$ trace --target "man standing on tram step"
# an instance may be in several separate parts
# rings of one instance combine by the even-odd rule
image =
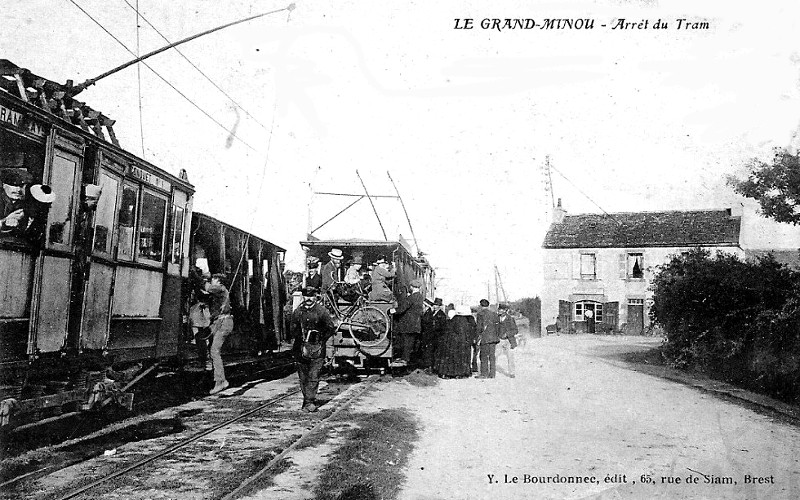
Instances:
[[[215,385],[209,394],[216,394],[227,388],[229,384],[226,379],[221,352],[223,344],[233,329],[234,324],[231,310],[228,289],[221,283],[225,278],[225,274],[213,274],[209,283],[206,287],[209,297],[209,307],[211,318],[210,328],[212,341],[210,352],[212,362]]]
[[[479,338],[480,374],[479,378],[494,378],[496,374],[496,348],[499,341],[499,319],[496,313],[489,309],[490,302],[485,299],[481,299],[480,303],[481,309],[478,311],[476,319]]]
[[[325,360],[325,344],[328,338],[334,335],[337,327],[326,308],[316,301],[317,290],[307,287],[302,290],[303,303],[293,311],[290,323],[290,333],[293,340],[293,351],[296,362],[296,366],[303,395],[302,411],[313,412],[317,411],[316,396],[319,384],[320,373]]]
[[[508,375],[511,379],[515,377],[515,366],[513,349],[517,348],[516,335],[518,332],[518,328],[514,319],[508,312],[508,304],[499,304],[498,308],[499,316],[499,336],[500,340],[499,344],[501,351],[506,357],[508,361]]]
[[[399,348],[401,360],[397,360],[400,366],[409,364],[413,352],[421,332],[421,319],[423,314],[424,304],[423,306],[424,299],[420,292],[422,285],[421,279],[412,279],[409,284],[411,289],[411,293],[400,300],[395,313],[394,338]]]
[[[330,258],[329,262],[322,266],[320,273],[321,277],[321,287],[323,292],[327,292],[336,285],[337,282],[341,282],[343,278],[342,276],[341,265],[343,258],[343,253],[341,249],[334,248],[327,254]]]

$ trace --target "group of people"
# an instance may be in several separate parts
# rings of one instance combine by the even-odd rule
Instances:
[[[408,292],[396,299],[388,283],[395,275],[391,263],[380,255],[372,268],[368,279],[369,301],[390,303],[388,310],[393,320],[392,333],[395,352],[392,367],[418,367],[443,378],[465,378],[477,373],[477,378],[495,378],[497,350],[508,359],[508,377],[515,377],[513,349],[517,346],[517,325],[506,304],[499,304],[495,313],[487,299],[480,300],[480,308],[475,315],[469,306],[451,304],[445,309],[441,298],[430,301],[423,297],[421,280],[415,279],[408,282]],[[355,261],[343,265],[344,257],[340,249],[332,249],[328,254],[330,260],[317,272],[314,265],[301,291],[302,301],[291,313],[288,326],[297,370],[303,395],[302,411],[315,412],[319,406],[316,397],[326,354],[325,344],[335,333],[338,326],[331,313],[320,299],[324,294],[336,294],[338,285],[347,284],[362,286],[366,278],[361,271],[361,262]],[[203,273],[198,269],[192,269],[192,303],[189,318],[202,363],[206,363],[207,343],[211,343],[210,354],[215,384],[210,393],[215,394],[228,387],[221,355],[222,346],[233,329],[233,322],[228,291],[223,282],[225,275]]]
[[[517,346],[518,327],[506,304],[499,304],[496,312],[490,308],[490,303],[485,299],[480,300],[480,308],[475,315],[468,305],[448,305],[446,314],[442,309],[442,303],[438,298],[424,314],[431,319],[423,321],[424,328],[421,333],[421,351],[418,361],[419,365],[443,378],[467,378],[478,372],[477,378],[494,378],[496,374],[496,360],[498,352],[506,358],[508,365],[507,376],[515,378],[514,350]]]

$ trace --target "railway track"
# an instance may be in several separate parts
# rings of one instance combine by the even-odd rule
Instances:
[[[90,498],[100,487],[113,488],[110,482],[130,476],[146,465],[185,449],[203,438],[226,429],[246,418],[255,416],[260,412],[276,406],[300,392],[298,388],[293,388],[258,405],[191,435],[158,451],[138,459],[105,475],[53,498],[64,500],[81,497]],[[376,374],[361,382],[350,387],[321,408],[320,417],[312,427],[304,430],[282,449],[283,450],[253,473],[232,491],[222,498],[229,499],[238,498],[250,488],[259,479],[266,475],[309,436],[326,427],[333,418],[370,388],[379,378]],[[51,469],[46,468],[24,474],[4,483],[0,487],[4,488],[13,483],[20,481],[27,483],[54,474],[75,464],[76,461]]]

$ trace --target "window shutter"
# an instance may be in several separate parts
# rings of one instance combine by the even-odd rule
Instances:
[[[625,279],[627,276],[627,254],[622,252],[619,256],[619,267],[618,265],[619,277],[621,279]]]
[[[572,255],[573,273],[573,279],[580,279],[581,275],[581,253],[575,253]]]

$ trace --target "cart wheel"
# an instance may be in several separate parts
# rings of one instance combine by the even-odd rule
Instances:
[[[382,311],[376,307],[370,306],[366,306],[354,312],[346,322],[350,333],[355,342],[360,345],[366,347],[374,346],[382,342],[386,339],[389,329],[389,324],[387,315]]]

